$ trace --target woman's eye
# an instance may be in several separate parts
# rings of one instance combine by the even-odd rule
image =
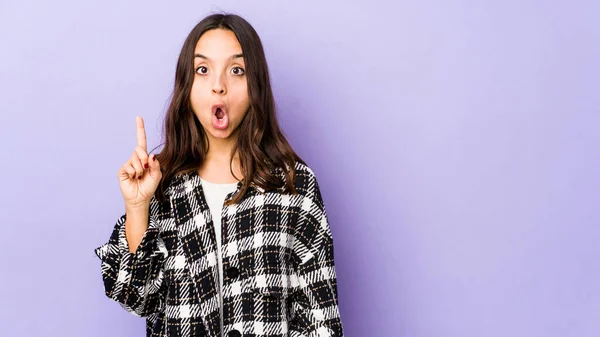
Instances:
[[[207,68],[204,66],[200,66],[196,68],[196,72],[202,74],[206,74],[207,72]]]
[[[232,73],[235,75],[243,75],[245,70],[240,67],[235,67],[233,68],[232,69]]]

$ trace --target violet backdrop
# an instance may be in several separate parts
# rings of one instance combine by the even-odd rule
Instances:
[[[563,337],[600,335],[600,176],[600,91],[600,3],[596,1],[293,1],[27,1],[3,0],[0,4],[0,131],[3,147],[0,228],[0,336],[144,336],[144,323],[104,296],[99,261],[92,250],[107,239],[116,220],[124,210],[116,174],[135,146],[135,115],[145,118],[149,149],[159,145],[161,122],[172,87],[176,60],[183,40],[198,20],[213,11],[223,10],[241,14],[255,26],[265,46],[282,126],[294,147],[314,170],[320,182],[334,237],[341,314],[347,336],[466,337]]]

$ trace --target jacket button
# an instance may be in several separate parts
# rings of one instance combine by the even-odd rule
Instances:
[[[242,336],[240,332],[237,330],[234,330],[230,331],[227,335],[227,337],[240,337]]]
[[[230,279],[234,279],[238,277],[239,273],[239,270],[235,267],[231,267],[227,270],[227,274]]]

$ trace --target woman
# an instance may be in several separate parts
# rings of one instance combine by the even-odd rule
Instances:
[[[258,35],[248,22],[236,15],[213,14],[205,18],[192,29],[182,48],[177,65],[174,92],[166,117],[164,149],[157,155],[148,155],[143,120],[137,116],[137,146],[129,160],[117,172],[125,204],[125,213],[117,221],[109,241],[94,250],[102,262],[101,269],[106,295],[137,316],[146,317],[147,336],[344,336],[339,313],[333,251],[333,241],[319,187],[314,173],[291,148],[278,125],[265,55]]]

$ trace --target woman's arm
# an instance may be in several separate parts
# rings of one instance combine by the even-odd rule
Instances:
[[[126,238],[126,227],[127,213],[119,218],[107,243],[95,249],[96,254],[102,262],[101,270],[106,296],[116,301],[129,312],[137,316],[144,317],[164,309],[165,303],[164,273],[163,266],[168,252],[159,234],[156,218],[151,213],[148,217],[148,226],[133,254],[131,251]]]
[[[330,336],[343,337],[343,329],[338,306],[337,281],[335,269],[333,239],[318,184],[315,176],[311,175],[309,182],[306,196],[303,204],[300,218],[304,220],[298,225],[299,231],[294,248],[299,263],[296,269],[299,282],[299,290],[292,296],[295,300],[293,306],[296,310],[296,314],[290,325],[290,337],[319,337]]]

